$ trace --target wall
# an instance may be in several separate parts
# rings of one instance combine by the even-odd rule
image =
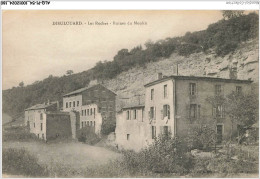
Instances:
[[[36,109],[34,110],[29,110],[25,112],[25,118],[26,124],[28,120],[29,121],[29,125],[30,133],[34,133],[38,138],[46,140],[46,118],[45,109]],[[41,117],[41,113],[42,115],[42,120]],[[42,124],[42,129],[41,127]]]
[[[64,113],[58,112],[60,113],[51,113],[47,114],[46,123],[46,134],[47,140],[50,140],[58,138],[68,138],[72,137],[72,134],[70,117],[69,113],[62,112]]]
[[[116,142],[120,150],[121,149],[131,149],[137,151],[138,151],[142,148],[147,145],[146,139],[145,138],[145,134],[147,123],[145,123],[144,118],[142,114],[143,108],[138,108],[137,111],[137,119],[133,119],[133,110],[135,109],[127,109],[117,114],[116,128],[115,132],[116,136]],[[132,116],[128,121],[127,118],[127,111],[130,111],[132,115],[130,116]],[[127,139],[127,134],[131,135],[130,136],[128,140]]]
[[[70,114],[71,128],[72,134],[72,138],[75,139],[76,139],[76,134],[77,130],[81,127],[79,127],[80,123],[80,116],[79,112],[73,111],[71,111]]]
[[[162,132],[162,127],[164,126],[168,126],[170,134],[175,134],[174,127],[174,85],[173,80],[169,79],[167,80],[162,82],[158,84],[156,84],[152,86],[146,87],[145,94],[145,114],[146,118],[145,121],[148,125],[148,129],[146,133],[146,137],[149,142],[149,143],[153,142],[152,135],[152,126],[156,126],[156,136],[160,135]],[[169,105],[170,107],[170,118],[171,119],[163,118],[163,112],[162,114],[163,109],[163,105]],[[149,116],[150,107],[154,107],[155,109],[155,119],[151,120]],[[167,96],[165,99],[164,96],[164,85],[167,85]],[[151,98],[151,89],[154,89],[154,98],[152,101]]]
[[[251,86],[247,84],[239,83],[232,83],[212,81],[192,80],[176,80],[176,87],[177,85],[176,94],[176,116],[178,116],[177,121],[177,131],[176,131],[178,135],[187,135],[189,128],[193,125],[200,123],[214,125],[220,124],[224,126],[223,139],[230,137],[231,133],[231,128],[232,124],[230,119],[226,113],[225,118],[219,119],[215,119],[213,116],[213,108],[211,103],[206,100],[209,97],[215,97],[215,85],[221,85],[222,89],[222,94],[224,97],[236,90],[236,86],[241,86],[243,92],[247,93],[251,91]],[[200,118],[198,115],[199,111],[197,106],[197,119],[190,119],[190,104],[195,104],[200,105]],[[196,94],[193,96],[190,95],[190,86],[189,88],[190,83],[196,83]],[[236,130],[236,123],[233,127],[234,134]]]
[[[116,99],[116,95],[112,92],[106,88],[101,85],[96,85],[81,93],[83,94],[82,95],[82,103],[83,105],[94,104],[94,103],[97,104],[99,110],[97,110],[101,113],[102,117],[111,120],[115,120],[116,115],[116,111],[115,107],[116,105],[115,103]]]
[[[63,97],[63,111],[67,112],[74,111],[80,111],[80,109],[82,105],[82,95],[80,94],[76,95],[74,95],[67,97]],[[73,107],[73,102],[75,102],[75,107]],[[66,103],[68,103],[68,108],[66,108]],[[77,105],[77,102],[79,102],[79,105]],[[71,108],[69,104],[71,103]]]
[[[80,114],[80,128],[86,127],[87,126],[91,126],[95,127],[95,132],[96,134],[100,134],[101,130],[102,122],[102,117],[98,107],[96,104],[88,104],[90,105],[85,105],[81,107]],[[92,115],[91,113],[92,110]]]

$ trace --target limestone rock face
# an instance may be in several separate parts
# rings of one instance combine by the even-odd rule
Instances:
[[[136,67],[122,73],[113,79],[104,81],[104,86],[105,86],[117,93],[117,109],[119,110],[123,106],[131,104],[131,105],[144,104],[144,97],[145,90],[144,85],[157,79],[157,73],[161,72],[164,75],[176,75],[177,64],[178,62],[178,74],[181,75],[206,76],[212,77],[229,78],[231,77],[231,72],[235,73],[235,76],[239,79],[243,79],[245,80],[250,79],[257,83],[259,78],[258,76],[259,54],[259,49],[258,40],[253,40],[240,44],[239,48],[234,52],[230,53],[223,57],[217,57],[215,53],[211,52],[207,53],[208,54],[202,52],[193,54],[187,57],[177,55],[176,53],[172,54],[170,58],[160,60],[156,62],[152,62],[146,65],[146,67]]]

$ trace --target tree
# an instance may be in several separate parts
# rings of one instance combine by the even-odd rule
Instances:
[[[69,75],[73,74],[74,73],[73,70],[67,70],[66,74]]]
[[[227,106],[226,111],[228,115],[240,125],[244,128],[246,129],[250,128],[253,124],[255,124],[258,119],[258,99],[257,95],[253,93],[245,95],[246,94],[240,94],[234,92],[227,96],[227,102],[226,100]]]
[[[225,19],[229,19],[242,16],[244,12],[243,10],[234,10],[236,11],[232,10],[223,10],[222,13],[223,18]]]
[[[24,87],[24,82],[23,81],[19,83],[19,87]]]

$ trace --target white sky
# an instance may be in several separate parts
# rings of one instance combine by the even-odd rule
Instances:
[[[3,89],[7,89],[17,85],[22,81],[27,85],[32,83],[37,80],[41,80],[47,77],[51,74],[55,76],[60,76],[65,74],[67,70],[73,70],[74,73],[81,72],[93,67],[99,60],[112,60],[114,55],[122,48],[126,48],[130,49],[137,45],[144,44],[148,39],[155,41],[169,37],[180,36],[184,35],[187,31],[191,32],[206,29],[208,25],[221,19],[222,15],[220,11],[126,11],[31,11],[3,11],[3,19],[2,26],[3,38]],[[90,26],[86,25],[78,26],[57,26],[52,25],[52,21],[81,21],[86,24],[89,21],[102,21],[106,22],[121,21],[125,22],[134,21],[146,21],[148,25],[144,26]]]

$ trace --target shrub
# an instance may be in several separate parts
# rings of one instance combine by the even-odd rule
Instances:
[[[186,139],[187,144],[189,147],[189,149],[198,149],[206,151],[208,151],[212,148],[211,147],[215,145],[216,141],[216,134],[215,130],[211,126],[204,124],[200,124],[198,125],[193,125],[190,129],[188,135]]]
[[[115,132],[116,124],[115,120],[114,120],[110,118],[109,119],[103,120],[101,128],[101,132],[103,135],[107,135],[111,133],[111,132]]]
[[[87,126],[78,130],[77,131],[77,135],[78,141],[83,142],[88,144],[93,145],[99,142],[100,141],[100,137],[95,133],[94,127]]]
[[[3,133],[3,140],[4,142],[9,141],[23,141],[38,140],[37,136],[34,134],[30,133],[28,129],[26,128],[28,127],[11,127],[7,128],[4,128]]]
[[[7,149],[3,149],[2,157],[2,172],[4,173],[18,175],[23,175],[33,177],[41,177],[48,176],[48,172],[46,166],[43,166],[38,163],[38,161],[37,157],[31,154],[27,151],[23,149],[18,149],[11,148]]]
[[[139,172],[140,173],[147,174],[147,172],[158,173],[172,173],[181,174],[188,173],[192,166],[192,159],[191,155],[187,152],[187,148],[182,141],[176,138],[167,137],[163,136],[159,136],[150,146],[143,150],[138,153],[132,151],[128,151],[124,152],[124,161],[127,167],[131,173]]]

